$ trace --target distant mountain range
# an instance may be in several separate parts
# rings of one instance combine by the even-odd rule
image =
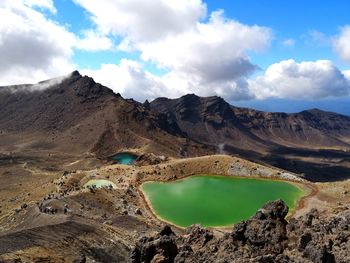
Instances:
[[[0,87],[0,141],[12,139],[15,145],[23,145],[30,148],[69,152],[73,154],[91,153],[102,159],[122,149],[141,149],[145,152],[174,156],[193,156],[214,153],[236,154],[252,160],[267,163],[296,172],[305,174],[308,179],[326,181],[350,177],[350,117],[330,112],[313,109],[294,114],[264,112],[251,109],[235,107],[219,97],[200,97],[190,94],[177,99],[160,98],[142,104],[131,99],[125,99],[108,88],[97,83],[91,78],[81,75],[76,70],[68,78],[45,81],[35,85],[28,85]]]
[[[350,97],[339,97],[335,98],[329,98],[312,100],[298,99],[276,98],[271,98],[259,100],[239,101],[232,101],[232,105],[243,107],[247,107],[257,109],[263,111],[276,112],[276,111],[280,112],[293,113],[302,111],[306,109],[318,108],[327,111],[334,112],[345,115],[350,116]]]
[[[156,111],[167,115],[167,118],[172,122],[177,123],[181,130],[194,140],[202,143],[216,145],[226,145],[248,150],[266,149],[270,149],[281,145],[293,147],[309,147],[313,148],[332,147],[349,147],[350,129],[350,117],[334,113],[326,112],[316,109],[307,110],[296,114],[276,113],[265,112],[231,106],[220,97],[199,97],[193,94],[189,94],[177,99],[159,98],[150,103],[152,109]]]

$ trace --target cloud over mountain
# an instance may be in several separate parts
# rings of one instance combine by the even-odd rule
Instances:
[[[350,25],[349,25],[342,27],[340,34],[334,39],[333,44],[335,50],[340,57],[345,61],[349,63],[350,63]]]
[[[26,83],[41,80],[47,78],[65,74],[73,69],[71,61],[72,47],[75,40],[74,35],[58,24],[48,19],[41,13],[30,7],[33,6],[54,10],[51,1],[13,1],[5,0],[0,2],[0,15],[2,22],[0,26],[0,84],[19,83]]]
[[[267,68],[264,75],[258,77],[254,80],[249,80],[249,86],[251,90],[258,98],[262,99],[270,97],[300,99],[307,99],[314,98],[318,99],[322,98],[342,96],[348,96],[350,92],[350,81],[349,74],[345,72],[341,72],[331,61],[326,60],[310,61],[298,63],[291,59],[276,63]]]
[[[196,25],[197,21],[204,17],[206,13],[206,5],[200,0],[155,0],[151,1],[135,0],[104,0],[100,1],[88,0],[73,0],[87,10],[91,15],[92,20],[97,26],[98,30],[106,34],[118,35],[133,42],[155,41],[163,39],[169,35],[183,32]]]
[[[169,96],[176,96],[186,93],[196,93],[200,95],[206,95],[215,94],[232,99],[246,99],[252,96],[247,91],[246,78],[259,68],[246,56],[248,51],[258,52],[266,49],[269,45],[272,38],[272,34],[269,28],[253,25],[246,25],[234,20],[226,18],[222,10],[212,12],[206,17],[207,12],[206,5],[200,0],[184,1],[170,1],[158,0],[151,3],[137,0],[127,1],[104,1],[100,4],[94,1],[84,0],[75,1],[89,11],[98,30],[121,38],[121,46],[126,50],[135,50],[140,52],[140,57],[144,62],[151,63],[168,72],[159,77],[147,72],[143,73],[152,81],[157,80],[147,87],[144,81],[132,80],[133,84],[140,87],[136,94],[129,94],[139,98],[142,93],[144,98],[156,97],[160,95]],[[93,71],[87,71],[93,76],[105,75],[101,80],[107,85],[110,70],[113,66],[112,64]],[[123,92],[129,90],[114,81],[111,86],[116,91]],[[162,90],[151,88],[159,85],[166,88]],[[116,69],[122,68],[126,65],[113,65]]]
[[[2,0],[0,4],[0,15],[3,21],[0,25],[0,85],[29,83],[66,74],[76,68],[126,97],[132,97],[140,101],[165,96],[173,98],[189,93],[195,93],[202,96],[218,95],[230,101],[272,98],[315,99],[345,96],[349,96],[349,71],[341,70],[329,60],[306,61],[298,63],[293,60],[283,60],[270,66],[263,72],[255,61],[255,54],[267,50],[275,38],[273,29],[259,25],[246,24],[226,16],[223,10],[208,9],[204,0],[155,0],[151,1],[137,0],[100,0],[72,0],[83,13],[88,22],[77,30],[59,21],[60,9],[57,10],[53,0]],[[333,43],[334,48],[344,61],[350,61],[350,26],[344,26],[336,38],[327,37],[327,48]],[[81,66],[79,59],[85,55],[90,59],[91,53],[100,55],[97,65]],[[296,51],[295,44],[302,45],[293,35],[292,38],[275,41]],[[313,38],[318,39],[326,38],[323,34],[312,30]],[[76,57],[76,50],[80,52]]]

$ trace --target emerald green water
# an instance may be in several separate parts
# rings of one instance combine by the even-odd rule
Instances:
[[[120,153],[113,156],[112,157],[113,160],[117,162],[115,163],[129,165],[135,164],[134,163],[137,158],[137,156],[129,153]]]
[[[95,185],[97,189],[98,188],[107,187],[110,185],[112,185],[113,188],[116,188],[116,185],[112,182],[108,180],[100,179],[95,179],[97,180],[92,180],[88,181],[85,185],[84,183],[84,187],[92,186]]]
[[[259,179],[239,178],[219,176],[200,175],[166,183],[158,182],[147,182],[142,185],[141,188],[151,205],[156,214],[162,219],[173,223],[179,226],[186,227],[192,224],[198,223],[204,226],[228,226],[249,218],[268,201],[279,199],[283,199],[288,205],[290,210],[294,208],[299,198],[303,196],[303,191],[294,185],[287,182]]]

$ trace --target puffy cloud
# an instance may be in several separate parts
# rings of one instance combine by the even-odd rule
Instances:
[[[350,63],[350,25],[347,25],[341,29],[340,35],[335,38],[333,42],[333,45],[335,50],[340,57],[345,61],[349,63]]]
[[[232,99],[245,99],[253,96],[249,93],[246,77],[255,71],[258,67],[251,62],[247,55],[248,51],[260,52],[268,47],[272,37],[271,29],[255,25],[250,26],[225,18],[223,11],[215,11],[206,18],[206,5],[200,0],[167,0],[143,1],[139,0],[123,1],[106,0],[99,2],[88,0],[74,0],[92,14],[92,19],[100,32],[117,36],[122,39],[117,49],[127,51],[139,51],[141,60],[167,70],[168,74],[153,77],[162,82],[163,87],[168,87],[165,91],[159,92],[152,88],[148,93],[151,98],[159,95],[168,96],[175,94],[181,95],[190,92],[194,92],[200,95],[211,95],[216,94]],[[101,67],[98,72],[106,71],[106,67]],[[135,97],[141,95],[135,90]],[[122,65],[113,65],[118,69]],[[152,73],[144,72],[148,76]],[[142,91],[145,87],[139,86]],[[114,75],[106,74],[105,77]],[[144,85],[146,81],[139,84]]]
[[[73,69],[71,61],[72,50],[75,40],[75,36],[63,27],[48,19],[41,13],[29,7],[33,5],[41,7],[50,7],[49,1],[26,1],[27,5],[22,1],[17,1],[3,0],[0,5],[0,16],[3,22],[0,25],[0,85],[34,82],[56,76],[65,74]]]
[[[298,63],[293,60],[286,60],[269,66],[264,75],[258,77],[254,80],[249,80],[249,86],[252,93],[254,93],[257,98],[262,99],[270,97],[300,99],[310,99],[343,96],[348,96],[350,91],[350,80],[348,72],[342,72],[330,61],[324,60],[320,60],[313,62],[304,62]]]
[[[170,34],[181,32],[195,25],[199,19],[205,16],[206,12],[206,5],[200,0],[155,0],[151,1],[137,0],[102,0],[98,1],[92,0],[73,0],[78,4],[85,8],[92,15],[92,19],[101,31],[107,34],[111,33],[122,36],[133,41],[147,41],[161,39]]]
[[[109,50],[113,48],[113,43],[111,39],[106,36],[102,35],[99,33],[95,31],[91,30],[88,30],[83,32],[83,38],[77,40],[75,44],[75,47],[81,50],[90,51],[94,51]]]
[[[226,19],[223,15],[222,11],[212,12],[208,23],[197,23],[193,30],[185,31],[180,34],[173,35],[161,40],[144,43],[137,43],[135,44],[142,53],[141,57],[145,60],[155,62],[160,66],[200,75],[211,80],[233,78],[244,75],[243,73],[252,71],[255,67],[246,65],[251,63],[245,55],[246,50],[260,51],[268,47],[271,36],[270,30],[266,28],[257,26],[247,26],[235,21]],[[235,68],[237,67],[241,72],[236,73]],[[239,68],[241,64],[242,68]]]
[[[125,98],[132,98],[141,102],[147,99],[151,100],[155,98],[163,96],[171,98],[175,98],[190,93],[194,93],[201,96],[210,96],[214,94],[218,95],[227,99],[233,99],[237,100],[244,99],[249,99],[254,97],[250,90],[247,82],[245,78],[238,79],[234,82],[230,81],[225,82],[221,82],[219,86],[213,83],[198,87],[196,78],[191,78],[187,75],[172,71],[161,76],[155,75],[144,69],[143,65],[136,61],[126,59],[122,59],[120,64],[103,64],[100,68],[95,70],[85,69],[79,70],[84,74],[93,77],[94,80],[112,89],[117,93],[121,93]]]
[[[83,31],[83,37],[80,38],[56,22],[45,17],[44,14],[34,8],[47,9],[52,12],[56,12],[54,5],[52,0],[4,0],[0,2],[0,16],[3,22],[0,25],[0,85],[5,85],[27,83],[35,83],[42,80],[67,74],[67,72],[71,72],[75,67],[72,61],[72,56],[75,48],[87,51],[92,51],[107,50],[113,48],[113,43],[109,38],[92,30]]]
[[[242,99],[251,96],[246,93],[247,90],[244,79],[256,70],[258,67],[251,63],[245,54],[247,50],[261,51],[268,46],[271,36],[269,29],[257,26],[247,26],[235,21],[224,18],[223,13],[221,11],[212,13],[208,23],[197,23],[195,27],[188,31],[178,34],[170,36],[162,40],[145,43],[136,43],[135,45],[141,52],[141,58],[146,61],[151,61],[161,67],[168,68],[171,72],[163,77],[163,81],[170,87],[196,93],[200,95],[210,95],[214,94],[222,96],[232,99]]]
[[[112,89],[117,93],[121,93],[124,97],[135,99],[139,101],[143,101],[146,99],[152,99],[165,94],[172,96],[178,96],[177,90],[172,90],[164,85],[160,77],[158,77],[144,70],[141,64],[135,61],[126,59],[122,59],[119,65],[113,64],[103,64],[98,70],[81,70],[82,73],[94,78],[94,80]]]
[[[350,70],[346,70],[342,72],[349,81],[350,79]]]

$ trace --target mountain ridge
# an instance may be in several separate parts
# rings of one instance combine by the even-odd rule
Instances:
[[[312,109],[290,114],[278,112],[266,112],[232,106],[219,96],[201,97],[194,94],[188,94],[176,99],[161,97],[149,102],[141,103],[131,99],[124,99],[121,95],[98,83],[88,76],[82,76],[77,70],[64,77],[48,80],[32,85],[23,85],[0,87],[0,131],[4,134],[15,134],[20,141],[19,145],[33,144],[29,138],[37,138],[41,145],[50,145],[54,149],[76,153],[93,153],[100,159],[124,149],[143,149],[143,151],[174,156],[195,156],[213,153],[223,153],[237,155],[255,161],[271,164],[301,174],[305,166],[314,168],[306,175],[309,179],[328,180],[333,172],[333,168],[325,174],[319,172],[319,166],[326,164],[325,157],[319,158],[319,150],[335,162],[332,167],[338,168],[337,160],[343,160],[348,170],[348,149],[350,149],[350,117],[335,113]],[[310,157],[305,165],[305,152],[308,152]],[[10,92],[14,87],[18,92]],[[295,161],[303,163],[295,166]],[[316,155],[318,159],[310,159]]]

